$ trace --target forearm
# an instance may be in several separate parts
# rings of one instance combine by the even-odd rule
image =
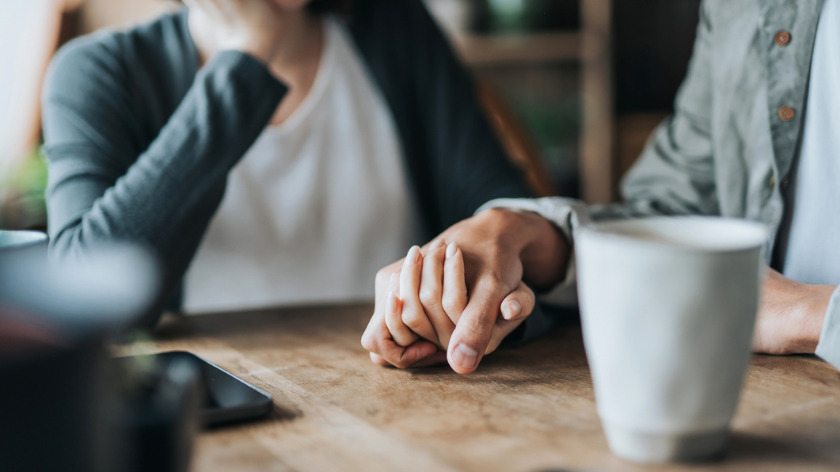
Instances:
[[[835,317],[831,312],[837,309],[830,304],[837,287],[827,285],[805,284],[792,280],[769,268],[765,272],[762,288],[754,339],[754,348],[756,352],[781,355],[789,354],[815,353],[821,345],[824,352],[831,352],[835,362],[840,363],[840,345],[834,339],[837,330]]]
[[[97,141],[74,129],[73,114],[61,108],[68,106],[61,100],[45,102],[45,114],[59,115],[55,119],[47,116],[47,153],[50,159],[51,182],[48,197],[53,252],[62,255],[80,254],[101,243],[116,240],[132,241],[150,246],[161,254],[175,272],[183,271],[221,197],[227,175],[266,125],[285,91],[285,87],[268,75],[264,67],[248,56],[233,52],[218,54],[198,75],[192,87],[157,136],[122,175],[115,175],[112,166],[125,157],[107,154],[122,148],[121,144]]]

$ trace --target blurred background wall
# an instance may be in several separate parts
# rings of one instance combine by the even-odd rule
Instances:
[[[637,156],[654,126],[671,112],[673,98],[685,72],[692,46],[700,0],[424,0],[450,37],[457,50],[489,97],[482,97],[496,122],[515,120],[514,126],[499,124],[499,132],[523,153],[535,155],[541,161],[549,191],[601,203],[618,199],[617,182]],[[171,0],[16,0],[2,2],[0,13],[0,115],[0,228],[42,227],[46,224],[43,206],[44,167],[37,151],[39,142],[38,93],[47,61],[62,42],[104,27],[123,28],[177,7]]]

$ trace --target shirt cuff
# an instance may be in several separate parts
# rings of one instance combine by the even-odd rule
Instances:
[[[549,304],[559,306],[577,306],[576,271],[576,260],[573,249],[573,232],[587,217],[586,205],[578,200],[561,197],[547,197],[537,199],[519,199],[505,198],[492,200],[479,207],[476,213],[491,209],[505,209],[515,211],[528,211],[538,214],[549,221],[560,230],[570,244],[570,257],[564,280],[540,296],[541,300]]]
[[[815,354],[836,368],[840,369],[840,286],[832,294],[826,313],[822,330]]]

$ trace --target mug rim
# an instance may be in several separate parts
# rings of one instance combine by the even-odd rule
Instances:
[[[689,252],[725,254],[730,253],[746,252],[761,248],[767,241],[769,233],[767,226],[759,222],[737,218],[715,216],[681,215],[624,218],[597,222],[588,222],[576,230],[586,237],[595,238],[608,241],[619,241],[625,244],[637,245],[641,247],[648,247],[667,248]],[[632,230],[654,230],[681,223],[686,224],[702,225],[708,229],[712,226],[735,228],[748,234],[742,235],[741,240],[729,243],[713,244],[703,244],[699,242],[683,242],[654,239],[637,234],[632,234]]]

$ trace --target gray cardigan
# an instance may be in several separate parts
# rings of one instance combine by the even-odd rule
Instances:
[[[231,51],[219,53],[199,70],[197,53],[188,32],[186,9],[123,32],[102,32],[73,41],[59,51],[50,68],[43,95],[43,124],[49,168],[48,207],[51,254],[62,257],[73,256],[110,241],[126,240],[152,247],[165,263],[169,290],[174,294],[224,193],[227,174],[263,130],[288,89],[249,55]],[[430,236],[473,214],[481,204],[493,198],[527,196],[529,192],[518,170],[512,166],[478,105],[473,84],[421,3],[415,0],[358,0],[347,21],[353,40],[393,114],[414,192]]]

